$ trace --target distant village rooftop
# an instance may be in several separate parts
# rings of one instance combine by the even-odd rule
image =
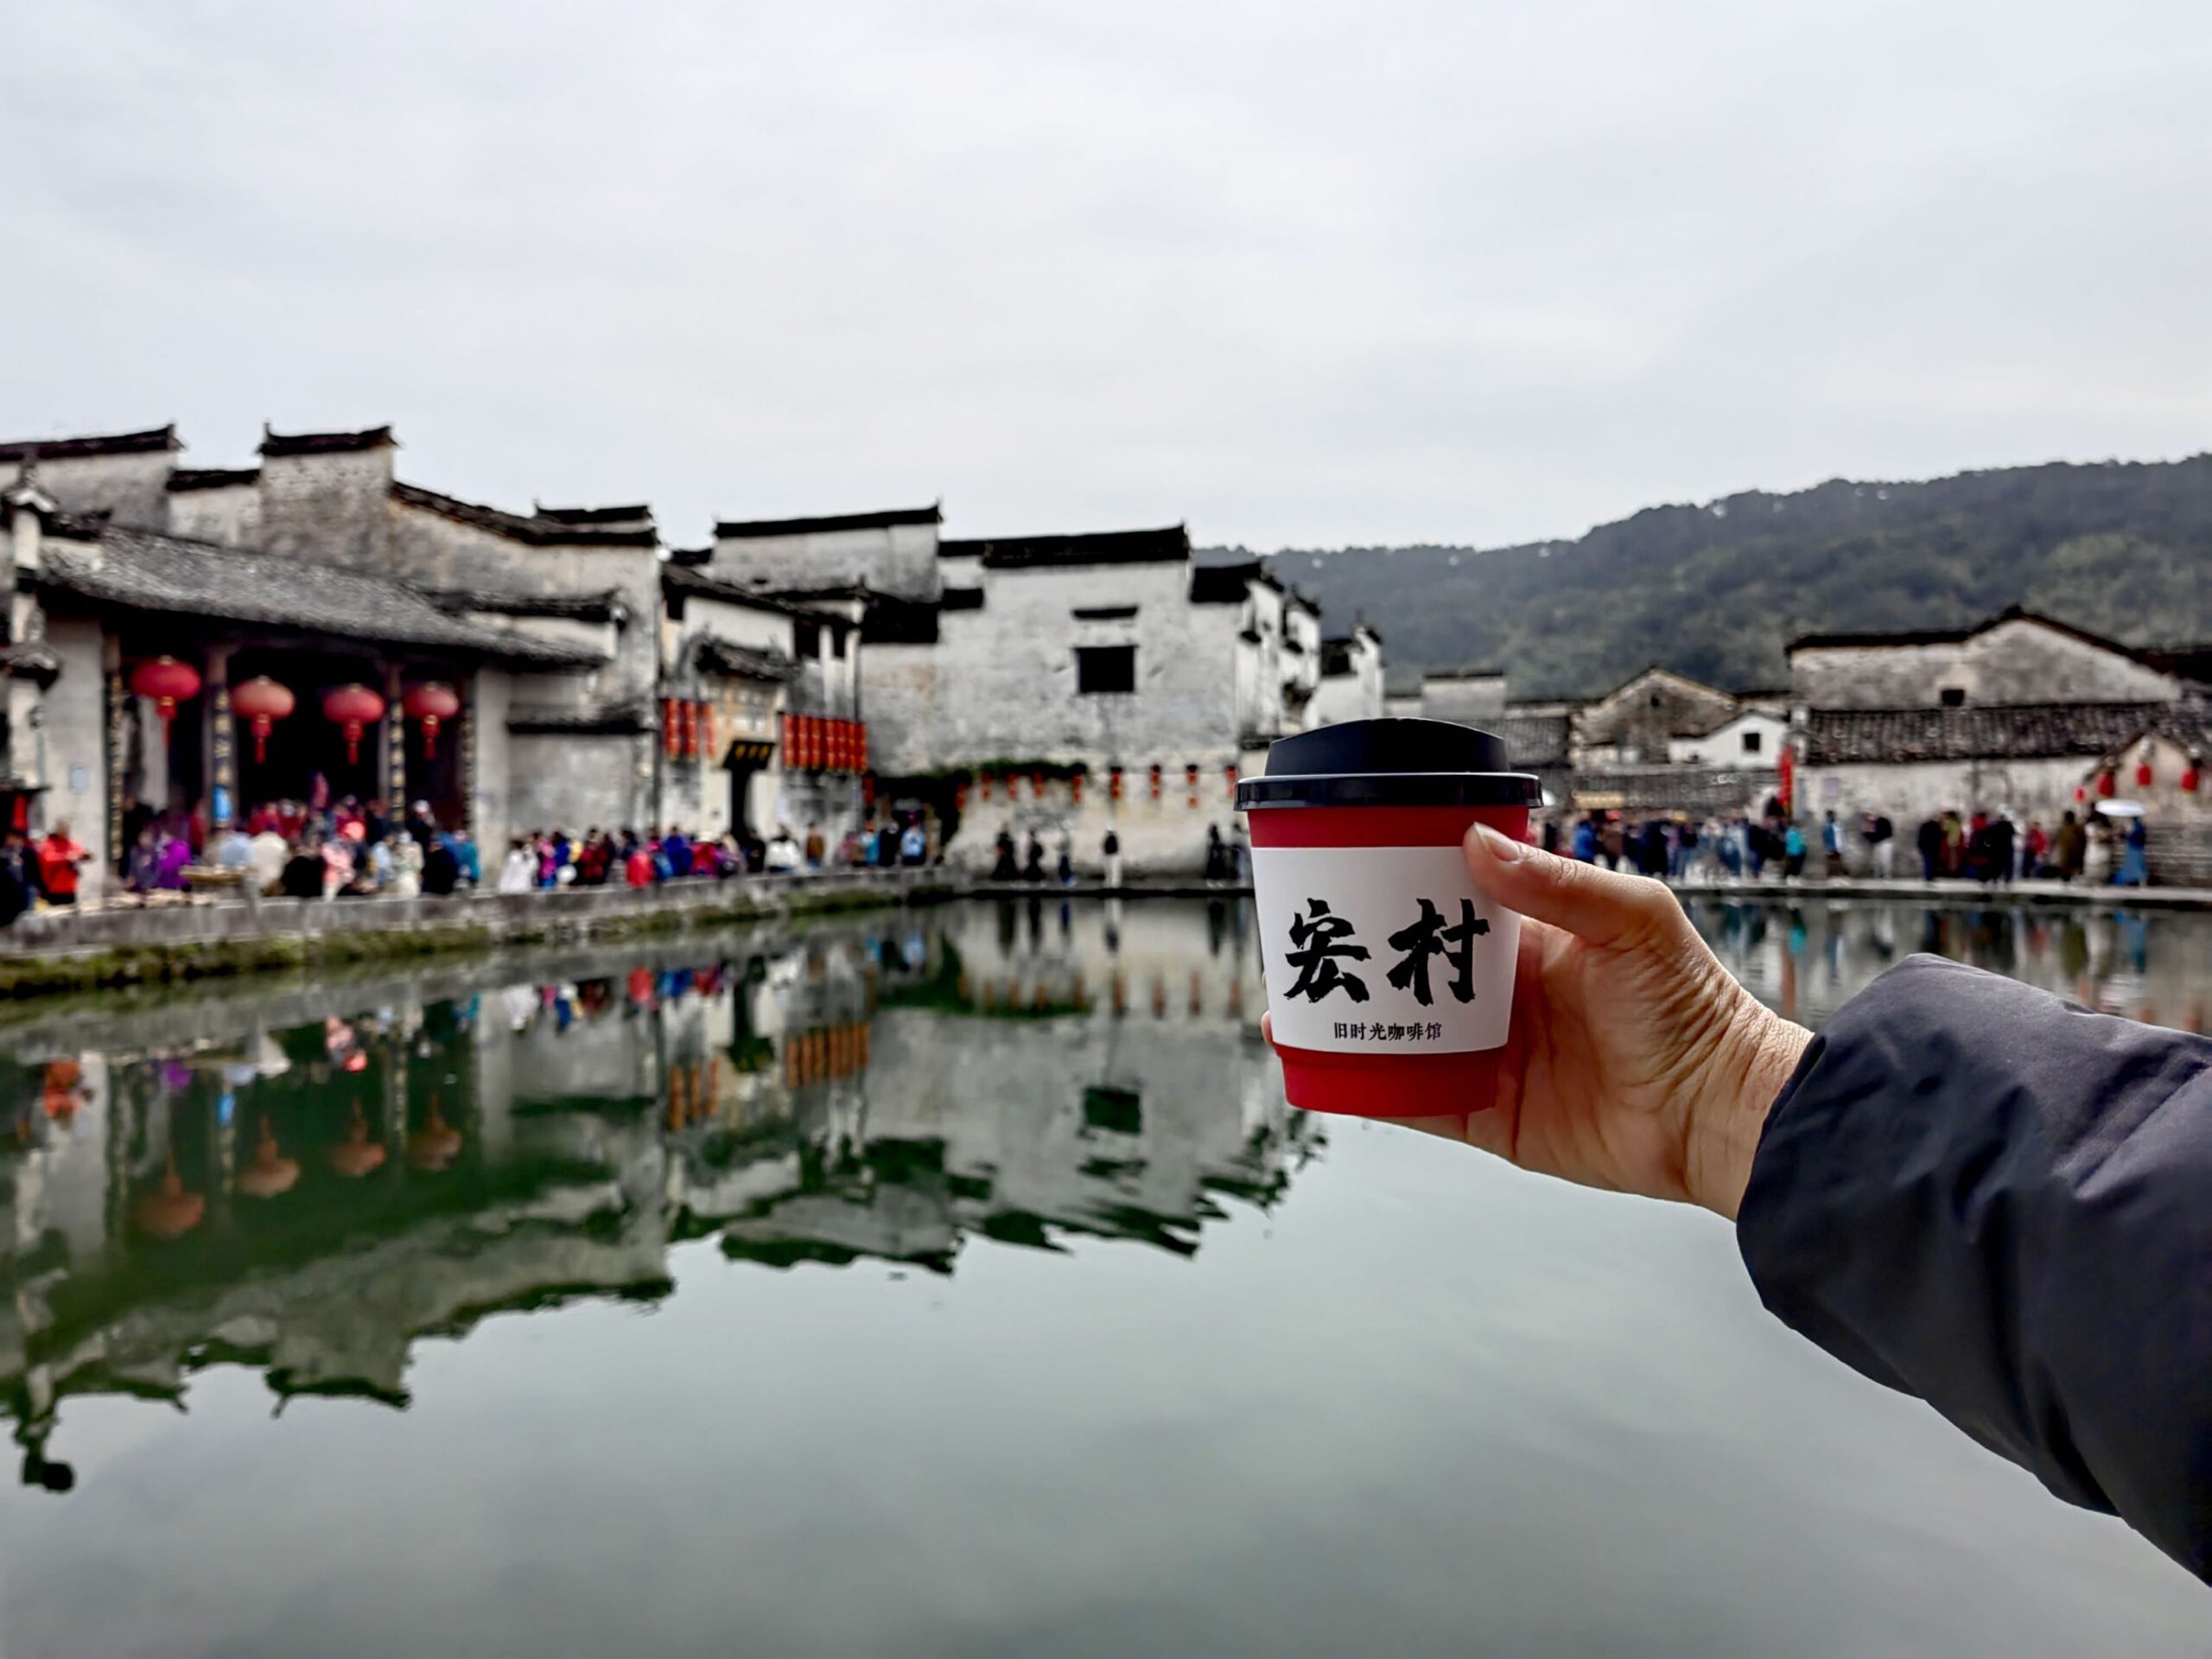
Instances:
[[[1179,524],[1164,529],[947,541],[939,543],[941,557],[977,556],[986,569],[1022,569],[1120,563],[1187,562],[1192,552],[1186,528]]]
[[[224,469],[176,469],[168,474],[165,488],[173,494],[223,488],[251,486],[257,483],[261,474],[257,467]]]
[[[391,487],[393,499],[467,525],[535,546],[653,548],[658,545],[658,534],[652,528],[613,528],[539,516],[525,516],[455,498],[417,486],[395,480]]]
[[[20,461],[29,458],[66,459],[157,453],[181,448],[173,423],[159,428],[120,434],[25,439],[0,442],[0,461]]]
[[[650,522],[654,516],[649,503],[621,505],[591,507],[555,507],[537,505],[533,516],[537,518],[575,525],[604,525]]]
[[[938,504],[925,507],[887,510],[837,515],[743,521],[721,521],[716,524],[715,535],[719,540],[751,539],[896,527],[936,525],[942,523],[942,508]]]
[[[588,666],[605,661],[604,653],[589,647],[487,627],[447,613],[421,591],[395,580],[287,556],[251,551],[142,530],[101,525],[94,543],[58,538],[44,544],[40,586],[123,609],[251,623],[362,639],[441,647],[492,659],[543,666]]]
[[[276,434],[264,424],[264,437],[258,451],[264,457],[283,457],[315,454],[363,452],[384,447],[397,447],[390,424],[353,431],[333,431],[286,435]]]

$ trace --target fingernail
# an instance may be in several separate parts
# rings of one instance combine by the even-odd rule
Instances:
[[[1529,849],[1525,843],[1508,836],[1489,825],[1478,823],[1473,827],[1473,833],[1481,839],[1484,851],[1493,859],[1501,862],[1515,861],[1523,857]]]

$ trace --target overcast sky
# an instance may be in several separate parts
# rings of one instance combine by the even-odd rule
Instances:
[[[1011,533],[1186,522],[1202,542],[1507,541],[1571,533],[1645,505],[1847,476],[1913,476],[2056,458],[2171,458],[2205,448],[2212,394],[2212,28],[2204,0],[1864,3],[1206,3],[564,4],[120,5],[72,0],[11,11],[0,69],[1,437],[181,423],[193,465],[245,463],[265,417],[282,429],[396,423],[404,477],[495,504],[650,498],[677,543],[703,540],[711,520],[944,501],[951,533]]]

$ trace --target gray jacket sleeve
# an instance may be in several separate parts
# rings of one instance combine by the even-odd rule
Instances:
[[[2089,1013],[2045,993],[1936,957],[1914,957],[1891,970],[1844,1007],[1816,1037],[1770,1111],[1738,1218],[1739,1247],[1764,1302],[1783,1322],[1869,1377],[1923,1399],[1967,1434],[2035,1473],[2059,1497],[2119,1516],[2199,1576],[2212,1580],[2212,1041]]]

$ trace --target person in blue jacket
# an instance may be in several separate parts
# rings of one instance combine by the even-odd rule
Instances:
[[[1762,1006],[1720,965],[1663,885],[1555,857],[1478,827],[1465,850],[1477,887],[1524,918],[1510,1033],[1465,1112],[1414,1122],[1534,1171],[1601,1188],[1700,1205],[1733,1222],[1744,1261],[1765,1306],[1793,1328],[1872,1380],[1921,1398],[1977,1441],[2031,1471],[2059,1498],[2120,1517],[2198,1577],[2212,1581],[2212,1039],[2088,1012],[2044,992],[1936,957],[1910,957],[1838,1010],[1816,1036]]]

